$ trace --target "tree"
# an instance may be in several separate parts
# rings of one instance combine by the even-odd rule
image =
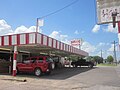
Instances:
[[[86,58],[87,61],[92,61],[93,59],[93,57],[91,56],[89,56],[87,57]]]
[[[113,59],[114,61],[113,56],[109,55],[107,58],[107,62],[112,63],[113,63]]]
[[[94,56],[93,59],[97,62],[95,63],[101,64],[99,63],[103,63],[103,58],[102,58],[99,56]]]

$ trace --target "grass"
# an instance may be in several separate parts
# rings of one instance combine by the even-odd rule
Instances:
[[[116,66],[116,64],[97,64],[97,66]]]

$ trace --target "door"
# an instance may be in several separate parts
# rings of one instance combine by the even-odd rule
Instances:
[[[20,71],[28,72],[32,72],[34,69],[35,64],[36,62],[36,58],[30,58],[32,59],[24,60],[19,69],[20,69]]]

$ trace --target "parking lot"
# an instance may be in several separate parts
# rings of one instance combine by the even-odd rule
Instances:
[[[117,67],[95,67],[92,69],[86,68],[88,67],[74,68],[73,67],[69,68],[57,69],[52,72],[51,75],[42,75],[41,77],[37,77],[32,74],[25,74],[25,73],[18,75],[15,77],[14,77],[10,75],[0,75],[0,90],[120,90],[120,78],[119,76],[120,68],[119,66]],[[26,82],[23,81],[26,80]]]

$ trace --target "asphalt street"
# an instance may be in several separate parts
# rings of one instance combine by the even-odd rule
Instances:
[[[69,68],[59,69],[55,70],[52,74],[48,76],[46,75],[42,75],[41,77],[37,77],[31,74],[21,74],[15,77],[14,77],[10,75],[0,75],[0,90],[120,90],[120,66],[116,66],[118,67],[96,67],[92,69],[86,68],[88,67],[76,68]],[[24,80],[27,80],[25,83]]]

